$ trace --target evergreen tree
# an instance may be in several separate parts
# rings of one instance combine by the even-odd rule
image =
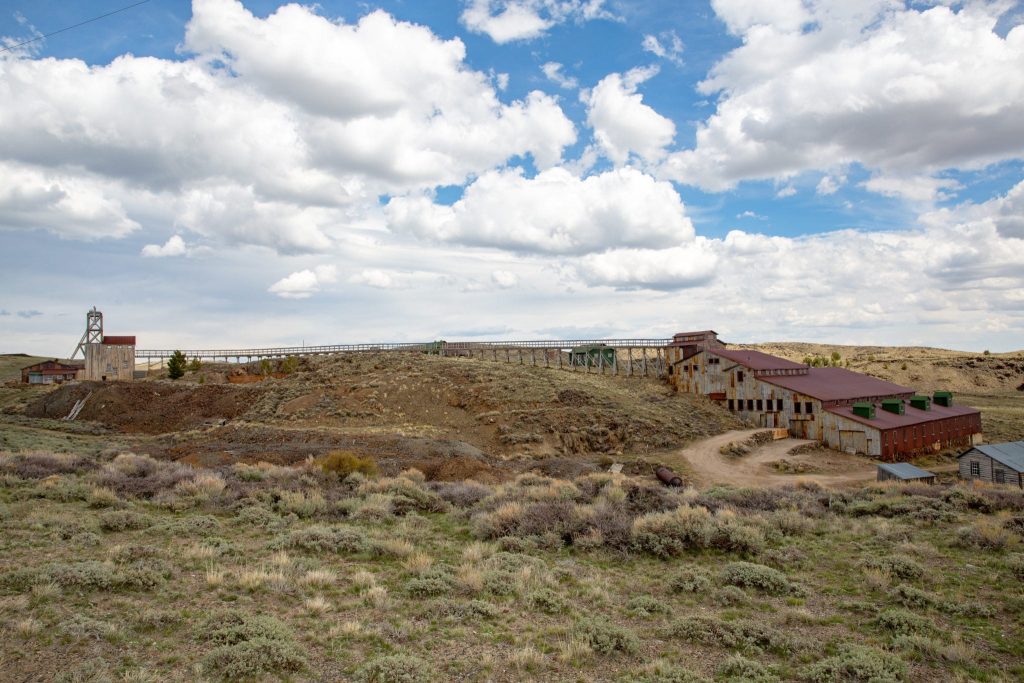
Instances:
[[[170,379],[177,379],[183,376],[185,372],[187,361],[185,356],[180,350],[176,350],[169,359],[168,364],[168,375]]]

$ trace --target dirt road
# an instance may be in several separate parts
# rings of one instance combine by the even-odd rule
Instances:
[[[865,457],[848,455],[829,451],[795,455],[788,454],[793,447],[814,442],[790,438],[767,443],[743,457],[722,456],[720,448],[731,442],[742,442],[760,430],[735,430],[700,441],[677,451],[666,459],[666,464],[684,464],[691,473],[696,485],[731,484],[737,486],[779,486],[799,480],[814,481],[823,485],[840,486],[873,480],[876,474],[874,464]],[[792,463],[807,463],[816,471],[797,474],[782,473],[772,468],[769,464],[784,458]]]

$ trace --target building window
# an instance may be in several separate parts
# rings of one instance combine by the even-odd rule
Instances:
[[[970,477],[975,478],[980,477],[980,463],[976,461],[972,461],[970,464]]]
[[[763,411],[763,400],[758,398],[756,402],[757,406],[757,410],[759,411]]]
[[[995,483],[1001,484],[1005,483],[1005,470],[997,468],[994,473],[994,479]]]
[[[797,415],[801,413],[801,403],[798,401],[794,401],[794,411]]]
[[[728,403],[728,409],[729,411],[733,411],[735,410],[734,401],[733,399],[729,399],[727,403]]]
[[[668,367],[668,373],[669,375],[673,375],[673,367],[674,366],[670,365]]]
[[[778,411],[782,411],[783,409],[783,400],[781,399],[776,399],[776,410]]]
[[[811,402],[805,402],[805,413],[809,415],[813,413],[813,403]]]
[[[737,374],[737,382],[742,383],[744,380],[744,375],[743,371],[738,371]]]

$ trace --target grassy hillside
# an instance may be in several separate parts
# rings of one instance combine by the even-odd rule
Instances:
[[[840,492],[802,486],[773,491],[723,489],[674,491],[619,476],[593,474],[571,482],[528,475],[500,486],[424,481],[415,471],[396,478],[342,478],[313,469],[238,465],[203,471],[133,455],[104,456],[0,455],[0,659],[5,679],[76,681],[354,680],[386,683],[440,681],[855,681],[1020,680],[1024,676],[1023,499],[1019,492],[957,487],[874,487]]]

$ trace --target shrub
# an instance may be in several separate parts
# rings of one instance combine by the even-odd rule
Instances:
[[[745,604],[750,601],[747,595],[742,589],[735,586],[726,586],[715,592],[712,599],[717,604],[723,606],[737,606]]]
[[[703,569],[691,567],[685,567],[669,580],[669,589],[673,592],[677,593],[690,592],[695,593],[704,592],[710,589],[711,585],[710,575]]]
[[[368,477],[377,476],[377,465],[370,456],[361,457],[351,451],[339,450],[330,452],[320,458],[318,463],[324,472],[333,473],[343,478],[356,472]]]
[[[490,488],[471,480],[460,482],[432,482],[428,485],[441,499],[458,508],[470,508],[493,493]]]
[[[265,528],[275,527],[284,524],[284,520],[278,515],[266,508],[256,505],[248,505],[239,509],[235,513],[235,522],[243,526]]]
[[[898,584],[891,592],[891,596],[898,602],[908,607],[920,608],[933,607],[940,604],[940,600],[932,594],[909,585],[905,584]]]
[[[1015,578],[1019,581],[1024,581],[1024,554],[1013,554],[1007,561],[1007,566]]]
[[[312,552],[359,553],[369,549],[369,542],[364,532],[359,529],[340,526],[325,526],[319,525],[293,531],[275,541],[272,546],[276,548],[294,548]]]
[[[711,646],[720,646],[730,648],[757,648],[773,650],[782,653],[788,652],[791,647],[790,641],[771,624],[744,620],[724,621],[715,617],[698,615],[687,617],[674,621],[669,627],[668,632],[671,636],[695,643]]]
[[[117,507],[122,502],[115,492],[105,487],[94,487],[90,492],[87,501],[90,507],[95,508]]]
[[[664,614],[669,612],[670,608],[665,604],[652,596],[640,595],[632,598],[628,601],[626,606],[628,611],[632,614],[639,617],[648,617],[657,614]]]
[[[360,683],[428,683],[434,679],[435,672],[426,662],[416,657],[399,654],[379,657],[362,666],[356,673],[355,680]]]
[[[285,641],[256,638],[230,645],[223,645],[214,649],[203,660],[204,666],[225,680],[232,681],[243,679],[250,679],[270,673],[299,671],[306,667],[305,655],[293,641]]]
[[[982,519],[969,526],[963,527],[958,530],[957,536],[958,544],[964,547],[992,551],[1002,551],[1010,542],[1012,537],[1009,531],[993,520]]]
[[[98,467],[94,461],[76,455],[48,453],[26,453],[24,454],[13,454],[0,456],[0,472],[10,474],[23,479],[41,479],[59,474],[81,474]]]
[[[617,653],[633,654],[639,649],[639,640],[633,631],[602,619],[584,619],[576,623],[574,630],[575,635],[588,644],[593,651],[606,655]]]
[[[624,683],[710,683],[710,680],[681,667],[676,666],[663,660],[658,660],[646,667],[644,671],[636,674],[628,674],[623,678]]]
[[[119,532],[123,531],[144,529],[152,526],[153,522],[149,516],[132,511],[126,510],[122,511],[112,511],[103,513],[99,515],[100,528],[104,531],[111,532]]]
[[[888,609],[879,614],[875,622],[879,628],[894,636],[903,635],[912,635],[932,630],[930,622],[924,618],[914,613],[904,609]]]
[[[53,583],[65,588],[69,587],[84,590],[107,590],[119,588],[151,588],[165,579],[164,573],[142,565],[123,567],[117,567],[111,563],[90,560],[70,563],[51,563],[38,568],[27,568],[7,573],[0,579],[0,583],[17,588],[26,588],[34,584],[45,583]]]
[[[898,683],[905,679],[907,668],[904,662],[895,655],[866,646],[856,645],[844,645],[837,655],[826,658],[806,668],[804,672],[804,677],[815,683],[832,683],[839,681],[874,683]]]
[[[721,662],[716,669],[717,676],[731,683],[780,683],[781,679],[760,663],[737,654],[729,657]]]
[[[879,568],[895,578],[903,580],[916,580],[922,578],[925,573],[924,568],[917,562],[911,559],[899,556],[889,556],[881,558],[875,559],[868,561],[867,566]]]
[[[440,596],[450,593],[456,584],[451,572],[444,566],[435,566],[425,570],[422,574],[407,581],[405,589],[410,596],[419,598]]]
[[[711,514],[707,509],[699,507],[681,506],[669,512],[647,514],[634,520],[632,528],[633,546],[638,551],[664,558],[677,556],[687,551],[709,547],[714,536],[715,528]]]
[[[547,614],[557,614],[563,612],[565,608],[565,604],[560,595],[550,588],[546,587],[540,587],[527,594],[526,599],[527,604],[534,609]]]
[[[217,518],[210,515],[190,515],[158,527],[159,530],[172,535],[181,536],[194,536],[192,535],[205,536],[220,531],[222,526],[221,522]]]
[[[790,592],[791,586],[785,574],[773,568],[758,564],[747,562],[732,562],[727,565],[722,573],[722,581],[726,584],[746,588],[751,588],[772,595],[780,595]]]

